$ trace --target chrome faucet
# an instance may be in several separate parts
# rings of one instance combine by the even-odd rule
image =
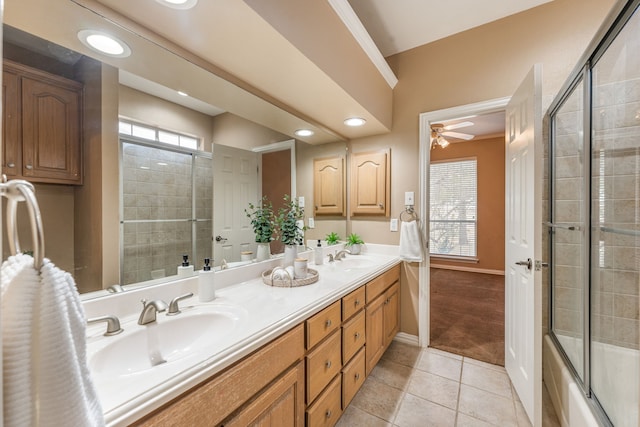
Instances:
[[[124,331],[123,330],[120,325],[119,320],[116,316],[112,315],[105,315],[103,316],[87,319],[87,324],[102,322],[107,322],[107,331],[102,335],[109,336],[116,335]]]
[[[164,301],[160,300],[155,300],[148,302],[144,299],[142,299],[143,308],[138,321],[138,325],[145,325],[156,321],[156,312],[164,312],[168,307]]]
[[[181,313],[178,303],[182,300],[193,297],[194,293],[190,292],[183,295],[178,296],[172,299],[169,305],[169,309],[167,313],[167,316],[172,316]]]
[[[340,260],[344,258],[346,254],[351,254],[351,252],[350,251],[346,249],[342,249],[335,254],[334,258],[336,261]]]

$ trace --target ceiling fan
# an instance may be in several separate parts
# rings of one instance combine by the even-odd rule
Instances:
[[[445,125],[437,123],[431,124],[431,138],[432,136],[431,146],[432,150],[437,144],[442,148],[447,147],[450,143],[445,137],[467,140],[473,139],[475,135],[451,131],[453,130],[475,125],[474,123],[469,121],[462,122],[449,125]]]

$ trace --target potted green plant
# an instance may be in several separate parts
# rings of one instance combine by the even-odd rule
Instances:
[[[330,232],[332,233],[327,234],[325,238],[325,240],[329,246],[332,245],[334,245],[338,243],[340,239],[339,235],[335,232]]]
[[[274,239],[273,235],[275,230],[276,224],[272,204],[265,195],[257,206],[249,202],[249,208],[244,211],[250,220],[255,236],[255,241],[257,244],[257,261],[262,261],[270,258],[270,242]]]
[[[361,249],[361,245],[365,243],[364,242],[359,235],[355,234],[356,233],[351,233],[348,237],[347,235],[347,240],[345,244],[345,246],[349,247],[350,253],[354,255],[360,254]]]
[[[303,244],[304,232],[305,227],[299,227],[298,222],[304,218],[304,209],[299,206],[297,199],[292,198],[288,195],[284,195],[284,206],[279,209],[276,220],[279,230],[280,239],[285,246],[285,252],[283,264],[286,266],[292,265],[297,253],[297,245]]]

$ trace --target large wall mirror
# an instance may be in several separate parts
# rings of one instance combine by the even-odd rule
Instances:
[[[203,257],[226,257],[233,263],[245,244],[246,236],[231,250],[218,252],[227,236],[225,217],[241,219],[241,228],[249,225],[243,210],[249,201],[257,201],[264,193],[277,200],[283,188],[273,189],[273,177],[263,181],[261,169],[288,158],[289,171],[272,165],[289,179],[288,193],[303,196],[310,202],[306,217],[313,217],[313,158],[346,155],[346,143],[317,129],[314,141],[295,140],[288,130],[313,126],[222,78],[172,45],[164,45],[72,1],[5,0],[3,44],[4,60],[83,83],[81,134],[84,175],[82,185],[36,184],[36,194],[42,211],[45,233],[45,255],[63,269],[73,274],[80,291],[88,296],[104,295],[108,286],[155,283],[173,279],[183,253],[194,254],[196,269],[200,269]],[[239,155],[254,156],[257,165],[252,193],[236,203],[228,203],[232,194],[216,187],[225,181],[217,175],[223,168],[216,165],[217,157],[232,151]],[[79,41],[77,31],[91,28],[107,31],[126,41],[132,54],[125,58],[104,57],[92,51]],[[316,218],[314,229],[306,230],[306,239],[320,239],[333,230],[343,236],[346,232],[346,220],[342,217]],[[23,249],[28,249],[30,238],[28,227],[19,230]]]

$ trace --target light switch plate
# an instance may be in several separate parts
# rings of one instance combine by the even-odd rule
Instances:
[[[304,196],[299,196],[298,199],[298,204],[300,208],[304,208],[305,206],[305,201]]]
[[[390,220],[390,231],[395,232],[399,231],[398,230],[398,219],[396,218],[394,218]]]
[[[308,228],[311,229],[315,228],[315,222],[314,218],[310,217],[309,219],[308,217]]]
[[[412,192],[405,192],[405,205],[409,206],[413,206],[415,204],[414,199],[414,192],[410,191]]]

